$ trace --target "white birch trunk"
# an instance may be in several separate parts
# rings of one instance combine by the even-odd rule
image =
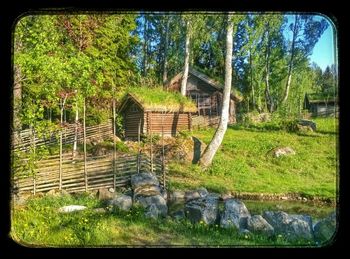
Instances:
[[[185,59],[184,70],[181,85],[181,93],[184,97],[186,94],[186,88],[188,75],[189,67],[189,61],[190,51],[189,47],[190,43],[190,25],[189,21],[187,21],[186,26],[186,34],[185,53]]]
[[[226,47],[225,70],[225,85],[223,93],[223,100],[221,116],[220,122],[213,138],[210,143],[205,150],[199,162],[202,166],[207,167],[211,164],[214,157],[223,140],[227,127],[229,120],[229,112],[230,96],[232,80],[232,63],[233,41],[233,23],[231,20],[231,15],[228,15],[228,20],[226,40]]]

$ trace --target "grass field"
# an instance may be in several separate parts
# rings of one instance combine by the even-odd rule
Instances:
[[[236,230],[222,229],[216,225],[208,226],[204,224],[198,224],[194,225],[185,220],[177,221],[167,218],[156,221],[144,218],[142,209],[133,209],[129,212],[113,211],[102,213],[97,213],[92,209],[102,205],[96,199],[83,194],[75,197],[70,196],[62,197],[47,197],[32,199],[24,207],[16,207],[12,214],[11,236],[16,241],[24,246],[55,247],[104,246],[215,246],[273,246],[311,246],[309,242],[290,243],[281,237],[269,238],[257,235],[240,235]],[[85,205],[90,209],[68,214],[61,214],[57,212],[58,208],[68,204]]]
[[[256,193],[280,194],[293,193],[308,197],[313,196],[334,199],[336,195],[337,153],[337,124],[333,117],[324,119],[315,119],[318,128],[316,133],[306,133],[300,134],[287,132],[283,130],[266,130],[263,124],[258,127],[249,127],[237,126],[229,127],[221,147],[217,153],[209,170],[203,171],[199,166],[187,163],[174,162],[170,164],[170,188],[179,189],[191,189],[203,186],[210,190],[222,193],[226,191]],[[277,146],[288,146],[296,150],[296,155],[276,158],[267,155],[268,151]],[[203,130],[195,130],[193,135],[206,143],[210,141],[215,129],[210,128]]]
[[[316,119],[318,127],[317,133],[297,134],[279,130],[272,131],[270,125],[257,127],[235,126],[228,129],[224,141],[215,158],[212,166],[206,172],[196,165],[174,162],[170,164],[169,181],[169,189],[192,189],[202,186],[212,191],[223,193],[229,191],[255,193],[296,193],[308,196],[315,196],[334,199],[336,195],[337,153],[337,125],[334,119]],[[203,224],[192,225],[187,220],[177,221],[167,218],[156,221],[144,218],[142,210],[136,208],[129,212],[111,211],[101,214],[92,209],[104,206],[96,198],[83,194],[78,196],[48,197],[31,199],[25,206],[17,206],[12,210],[11,231],[12,238],[24,246],[57,246],[61,247],[94,246],[225,246],[309,246],[309,243],[296,243],[292,244],[280,237],[270,239],[256,235],[242,235],[233,230],[222,229],[217,226],[207,226]],[[296,151],[296,155],[287,157],[273,158],[266,155],[268,151],[277,146],[290,146]],[[72,204],[88,206],[88,210],[69,214],[61,214],[56,211],[59,207]],[[214,129],[195,130],[192,134],[208,144],[213,134]],[[329,208],[320,208],[319,216],[323,217],[328,213]],[[316,215],[315,208],[300,208]],[[257,212],[261,213],[262,208],[258,205],[254,205]],[[285,209],[291,207],[286,205]]]

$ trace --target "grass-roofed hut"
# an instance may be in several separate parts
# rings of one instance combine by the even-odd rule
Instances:
[[[338,99],[336,96],[329,94],[305,94],[304,105],[304,109],[308,109],[313,116],[317,117],[317,116],[321,117],[328,116],[337,116],[338,112]]]
[[[140,135],[156,134],[160,134],[164,133],[165,136],[174,136],[180,130],[191,130],[191,114],[197,111],[195,103],[178,93],[164,91],[162,88],[150,88],[141,87],[137,88],[132,88],[128,90],[123,98],[118,110],[119,114],[123,115],[123,125],[126,138],[137,138],[140,130]]]

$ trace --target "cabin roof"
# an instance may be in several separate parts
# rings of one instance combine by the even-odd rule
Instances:
[[[178,93],[164,91],[161,87],[151,88],[139,87],[137,88],[131,88],[126,92],[118,109],[119,112],[122,112],[130,101],[136,103],[142,110],[152,112],[152,111],[159,112],[190,112],[192,113],[197,112],[197,108],[194,102],[188,98]]]
[[[307,99],[309,103],[317,104],[318,103],[337,103],[338,101],[338,97],[336,97],[333,95],[328,95],[321,93],[316,93],[312,94],[306,94],[305,97]]]
[[[189,73],[203,81],[217,90],[222,92],[224,88],[224,87],[222,84],[215,80],[200,72],[199,71],[192,68],[189,68]],[[244,99],[236,93],[234,92],[235,93],[231,93],[231,98],[235,99],[235,101],[240,102]],[[171,85],[174,81],[176,81],[182,77],[183,73],[183,71],[182,71],[176,75],[176,76],[172,78],[169,84]]]

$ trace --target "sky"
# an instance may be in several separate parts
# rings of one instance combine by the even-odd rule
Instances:
[[[321,68],[324,71],[327,66],[328,65],[335,64],[337,63],[335,59],[336,57],[336,52],[334,39],[336,38],[335,31],[331,23],[329,21],[328,23],[329,25],[327,29],[316,44],[313,51],[312,55],[310,56],[310,60],[313,62],[317,63]]]
[[[335,30],[332,24],[329,20],[322,16],[316,15],[315,19],[324,19],[327,21],[328,25],[327,29],[324,32],[316,44],[310,57],[310,61],[317,63],[320,68],[324,71],[326,67],[337,63],[336,60],[335,37],[336,39]],[[294,15],[287,15],[288,23],[294,22]],[[289,36],[290,40],[292,35],[287,28],[284,34]]]

